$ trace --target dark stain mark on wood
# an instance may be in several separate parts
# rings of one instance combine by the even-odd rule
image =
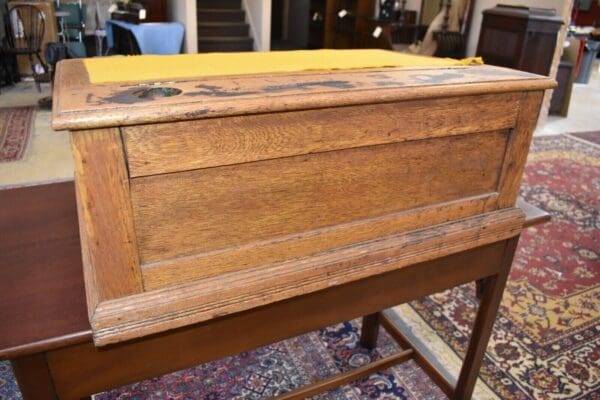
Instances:
[[[185,118],[194,118],[208,114],[211,111],[208,109],[199,109],[197,110],[196,110],[188,112],[185,113]]]
[[[237,97],[251,95],[274,93],[278,93],[297,90],[305,90],[316,87],[321,87],[339,89],[350,89],[355,87],[353,84],[347,81],[339,80],[333,80],[329,81],[314,81],[275,85],[268,85],[255,90],[223,89],[221,86],[201,84],[194,86],[197,88],[203,90],[185,93],[186,96],[227,97]]]
[[[194,87],[202,90],[183,93],[185,96],[198,97],[196,96],[211,97],[219,97],[230,98],[251,95],[274,93],[278,93],[297,90],[306,90],[318,87],[337,89],[351,89],[356,87],[353,83],[343,80],[329,80],[327,81],[313,81],[274,85],[268,85],[256,90],[223,89],[225,88],[215,85],[199,84]],[[161,87],[142,88],[136,87],[116,92],[111,95],[101,99],[101,103],[108,102],[112,102],[122,104],[133,104],[142,102],[146,102],[162,98],[175,96],[181,94],[181,89]],[[401,85],[401,83],[394,81],[384,81],[380,86]]]
[[[220,97],[234,97],[246,95],[258,94],[258,91],[251,91],[229,90],[223,90],[221,87],[213,85],[200,84],[195,86],[196,88],[204,90],[186,93],[186,96],[197,96]]]
[[[397,87],[405,85],[405,83],[403,82],[391,80],[382,80],[380,81],[374,81],[373,84],[379,87]]]
[[[355,87],[352,83],[342,80],[332,80],[330,81],[325,81],[303,82],[287,84],[276,85],[272,85],[263,87],[262,91],[266,93],[276,93],[291,90],[297,89],[302,90],[308,89],[314,87],[323,87],[339,89],[351,89]]]
[[[414,74],[409,77],[419,82],[426,83],[436,84],[445,82],[454,79],[459,79],[465,77],[465,73],[448,72],[438,74]]]
[[[93,94],[92,93],[88,93],[86,96],[86,103],[91,103],[93,96]]]
[[[100,102],[113,102],[121,104],[131,104],[151,101],[163,98],[176,96],[182,93],[180,89],[168,87],[154,87],[150,88],[132,88],[122,91],[114,93],[111,95],[103,98]]]
[[[394,78],[389,75],[384,73],[375,73],[371,74],[367,74],[366,76],[370,78],[377,79],[383,79],[385,80],[392,79]]]

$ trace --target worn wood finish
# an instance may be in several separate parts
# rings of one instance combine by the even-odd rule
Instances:
[[[47,352],[48,358],[56,387],[61,399],[72,399],[218,359],[317,329],[333,323],[369,314],[435,292],[498,273],[504,247],[503,241],[491,244],[394,271],[279,302],[218,318],[198,324],[133,341],[129,341],[98,349],[91,341]],[[290,318],[290,315],[302,315],[302,318]],[[480,260],[490,260],[484,264]]]
[[[431,225],[436,225],[470,216],[493,211],[497,206],[497,193],[489,193],[483,195],[411,210],[388,214],[380,217],[370,218],[315,230],[298,235],[281,236],[276,240],[257,242],[217,251],[165,260],[150,264],[145,264],[142,273],[145,290],[151,290],[189,281],[200,276],[211,276],[216,271],[232,271],[256,267],[264,264],[316,253],[332,248],[385,236],[400,232],[411,231],[424,224],[424,220]]]
[[[553,86],[549,78],[488,66],[437,68],[389,68],[219,77],[153,82],[90,84],[80,61],[65,61],[59,67],[53,126],[71,129],[75,161],[88,311],[96,345],[102,346],[183,327],[382,274],[519,235],[523,222],[523,213],[515,207],[516,194],[543,89]],[[163,95],[165,86],[176,90]]]
[[[54,97],[52,127],[57,130],[137,125],[148,123],[203,119],[209,117],[217,117],[366,104],[377,104],[407,100],[540,90],[554,87],[554,81],[548,78],[503,68],[486,66],[431,68],[393,68],[338,71],[316,71],[282,74],[235,76],[189,80],[173,80],[169,82],[138,82],[91,85],[81,60],[65,60],[58,64]],[[181,94],[167,97],[156,95],[151,89],[166,87],[181,90]]]
[[[504,131],[365,147],[178,173],[134,179],[130,182],[135,226],[142,263],[147,263],[266,240],[313,230],[401,211],[495,192],[500,176],[507,137]],[[205,275],[223,272],[216,269]],[[430,222],[425,220],[421,226],[425,226]]]
[[[128,165],[131,177],[153,175],[277,158],[358,147],[464,134],[508,129],[514,127],[522,96],[519,92],[499,95],[487,95],[412,101],[376,105],[350,106],[339,109],[329,108],[325,109],[202,120],[169,124],[146,125],[123,128],[123,135],[127,153]],[[427,110],[427,118],[423,118],[421,110]],[[485,112],[486,118],[480,118]]]
[[[382,371],[394,365],[401,363],[410,359],[413,354],[413,350],[409,349],[373,362],[367,365],[336,375],[324,380],[286,393],[273,399],[280,400],[298,400],[305,399],[326,391],[357,380],[378,371]]]
[[[543,92],[527,92],[523,94],[523,99],[517,123],[510,135],[502,175],[501,181],[498,192],[501,193],[498,203],[499,207],[507,207],[515,204],[518,196],[521,180],[534,131],[543,97]]]
[[[75,167],[79,217],[83,232],[82,239],[86,242],[82,247],[84,254],[83,262],[87,287],[89,314],[93,316],[94,302],[141,292],[142,288],[141,276],[129,196],[129,183],[119,129],[102,129],[101,130],[72,132],[71,138]]]
[[[192,282],[105,301],[98,305],[91,323],[94,331],[94,342],[100,346],[176,328],[278,301],[386,272],[472,248],[506,239],[519,234],[523,223],[523,214],[519,209],[511,208],[467,218],[437,226],[433,229],[422,229],[381,238],[320,253],[315,255],[221,275]],[[135,312],[126,312],[122,310],[135,310]]]

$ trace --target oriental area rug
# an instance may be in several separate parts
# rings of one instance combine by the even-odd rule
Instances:
[[[490,390],[490,396],[502,399],[600,399],[600,145],[581,139],[600,138],[592,133],[580,136],[560,135],[534,138],[520,194],[528,202],[551,213],[551,222],[530,228],[522,234],[500,310],[480,375]],[[473,285],[466,285],[434,295],[395,309],[415,336],[441,338],[443,342],[436,358],[444,359],[443,350],[464,356],[477,303]]]
[[[0,108],[0,162],[4,162],[17,161],[23,158],[31,133],[34,107],[14,107],[12,108]]]
[[[499,314],[485,358],[474,399],[600,399],[600,218],[600,145],[567,135],[535,138],[523,182],[522,195],[528,202],[551,213],[553,221],[531,228],[523,233]],[[381,331],[378,347],[371,352],[359,346],[360,320],[347,322],[231,357],[96,395],[97,400],[132,399],[264,399],[370,362],[398,351],[398,347],[388,335]],[[455,375],[466,348],[477,304],[473,285],[469,284],[424,298],[388,311],[388,315],[411,336],[420,340],[434,358],[434,362],[448,374]],[[319,399],[353,400],[372,399],[445,399],[444,395],[413,362],[408,362],[315,397]],[[0,362],[0,399],[19,399],[20,395],[7,362]]]

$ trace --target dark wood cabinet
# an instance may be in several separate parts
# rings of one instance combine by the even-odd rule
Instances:
[[[408,45],[414,42],[418,33],[418,26],[416,22],[417,18],[417,12],[412,10],[406,10],[404,16],[404,21],[401,23],[397,21],[385,21],[373,18],[366,18],[361,32],[359,32],[359,47],[366,48],[374,48],[393,49],[392,43],[400,43]],[[382,29],[379,35],[374,36],[374,32],[378,28]],[[396,36],[392,41],[392,35]]]
[[[556,44],[558,31],[563,23],[563,19],[556,15],[555,10],[514,6],[499,5],[483,12],[483,19],[477,51],[477,55],[483,57],[486,64],[503,66],[543,75],[549,75]]]
[[[362,32],[364,32],[367,19],[373,19],[375,11],[375,0],[311,0],[310,4],[309,21],[309,48],[336,48],[340,49],[361,47],[362,39]]]
[[[549,110],[549,113],[558,115],[567,116],[574,79],[573,74],[573,63],[566,61],[561,61],[558,68],[556,79],[558,85],[553,92]]]

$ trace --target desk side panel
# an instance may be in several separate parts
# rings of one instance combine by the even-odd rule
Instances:
[[[119,130],[115,128],[72,132],[71,140],[75,164],[76,185],[79,217],[82,232],[81,236],[84,253],[84,267],[86,271],[86,283],[94,285],[95,289],[88,289],[88,305],[93,308],[95,303],[107,299],[125,296],[142,291],[140,264],[133,224],[129,188],[129,181],[125,161],[123,147]],[[90,317],[95,310],[89,310]]]

